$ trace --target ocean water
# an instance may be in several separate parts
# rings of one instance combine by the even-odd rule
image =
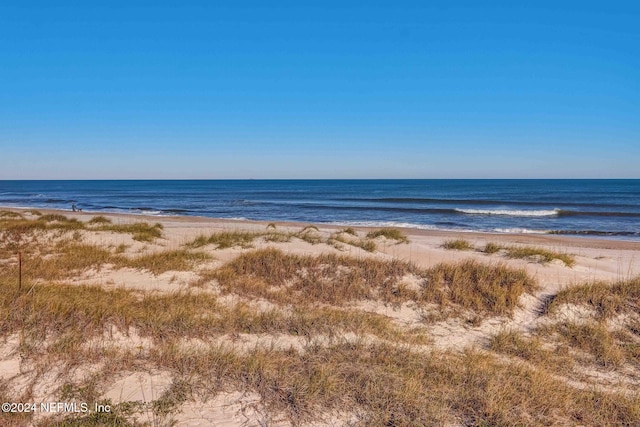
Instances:
[[[351,225],[391,226],[464,231],[547,233],[593,236],[607,236],[621,239],[640,240],[640,180],[167,180],[107,181],[0,181],[0,206],[66,209],[70,211],[72,202],[85,211],[98,212],[120,212],[157,215],[187,215],[226,218],[279,221],[297,221]]]

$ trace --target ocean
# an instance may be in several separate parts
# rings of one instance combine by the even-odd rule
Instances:
[[[629,240],[640,240],[640,180],[104,180],[100,181],[0,181],[0,206],[61,209],[70,210],[73,203],[88,212],[118,212],[153,215],[180,215],[275,221],[296,221],[345,225],[390,226],[461,231],[481,231],[511,233],[545,233],[590,236],[601,236]]]

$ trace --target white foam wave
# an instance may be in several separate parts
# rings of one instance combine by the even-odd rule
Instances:
[[[391,227],[410,228],[414,229],[435,230],[440,230],[442,229],[432,225],[400,222],[388,221],[336,221],[328,223],[331,225],[344,226],[374,227]]]
[[[497,228],[493,229],[493,231],[501,233],[510,233],[531,234],[545,234],[549,232],[546,230],[537,230],[522,228]]]
[[[556,216],[560,210],[555,209],[553,210],[517,210],[495,209],[455,209],[456,211],[467,214],[482,215],[495,215],[512,216],[529,217],[533,217]]]

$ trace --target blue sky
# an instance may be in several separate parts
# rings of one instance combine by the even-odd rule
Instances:
[[[0,179],[221,178],[539,178],[603,177],[640,178],[640,3],[634,1],[438,2],[419,1],[227,2],[162,1],[58,2],[4,0],[0,6]]]

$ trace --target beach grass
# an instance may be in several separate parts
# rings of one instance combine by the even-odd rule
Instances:
[[[484,253],[489,254],[493,254],[499,252],[502,248],[502,246],[492,242],[487,242],[483,250]]]
[[[502,251],[506,257],[514,259],[529,259],[543,264],[548,263],[554,260],[561,260],[567,267],[571,267],[575,265],[575,257],[569,253],[563,252],[559,252],[533,246],[513,246],[501,245],[491,242],[487,243],[482,251],[488,254],[493,254]]]
[[[566,266],[571,267],[575,264],[575,258],[570,254],[552,251],[546,249],[535,247],[529,247],[526,246],[522,247],[505,247],[506,256],[510,258],[526,259],[529,258],[537,259],[542,263],[547,263],[557,259],[563,262]]]
[[[199,248],[208,245],[215,245],[217,249],[224,249],[233,247],[250,248],[254,240],[264,235],[265,233],[255,232],[229,231],[227,232],[221,232],[212,234],[207,236],[205,235],[201,235],[187,244],[188,247],[195,248]]]
[[[317,236],[321,243],[352,245],[377,239],[344,230],[330,232],[311,227],[287,233],[271,227],[261,232],[237,231],[203,235],[187,242],[175,240],[161,226],[123,227],[101,219],[75,222],[52,215],[36,219],[0,215],[0,233],[8,238],[0,239],[0,337],[6,347],[16,340],[21,370],[17,378],[28,386],[18,395],[13,379],[0,378],[0,399],[37,399],[48,369],[55,367],[55,381],[47,389],[58,399],[78,399],[112,404],[112,414],[60,414],[37,420],[36,426],[72,425],[142,425],[141,414],[147,414],[152,425],[174,425],[185,404],[210,401],[222,392],[258,395],[256,410],[263,425],[284,421],[296,425],[582,425],[633,425],[640,417],[640,395],[637,391],[640,325],[637,309],[640,304],[640,278],[572,284],[554,295],[526,328],[520,327],[521,316],[530,310],[525,294],[540,296],[540,286],[525,270],[509,266],[508,247],[495,244],[507,259],[500,264],[466,260],[421,266],[377,252],[355,251],[355,256],[299,243],[300,235]],[[164,372],[171,376],[170,384],[150,402],[107,402],[101,397],[117,378],[134,373]],[[89,277],[101,282],[110,272],[131,269],[154,284],[167,271],[188,272],[197,288],[175,283],[170,292],[84,284]],[[153,228],[146,246],[113,237],[101,245],[95,231],[132,235]],[[8,414],[2,425],[35,424],[33,416]],[[23,250],[23,287],[17,288],[17,240]],[[442,342],[467,336],[482,337],[459,347],[442,347]],[[211,249],[235,248],[239,251],[215,253]],[[419,319],[434,313],[430,324]],[[511,325],[495,333],[495,326]],[[294,253],[294,245],[305,249]]]
[[[558,312],[564,304],[569,304],[582,305],[590,307],[596,311],[599,319],[608,319],[620,314],[628,314],[637,312],[640,305],[640,277],[635,277],[627,280],[623,280],[612,283],[608,283],[600,281],[571,286],[559,291],[549,306],[549,312],[554,313]]]
[[[447,305],[451,304],[480,313],[500,316],[511,315],[518,305],[520,296],[524,293],[534,293],[540,286],[523,270],[514,269],[502,264],[491,265],[469,260],[453,264],[440,264],[428,270],[428,285],[424,289],[423,298],[441,305]]]
[[[394,240],[400,243],[409,243],[408,237],[401,231],[397,229],[393,228],[384,228],[372,231],[371,231],[365,236],[370,239],[374,239],[380,237],[384,237],[390,240]]]
[[[451,240],[446,240],[442,245],[443,249],[454,250],[473,250],[474,248],[472,244],[468,241],[464,239],[455,239]]]

